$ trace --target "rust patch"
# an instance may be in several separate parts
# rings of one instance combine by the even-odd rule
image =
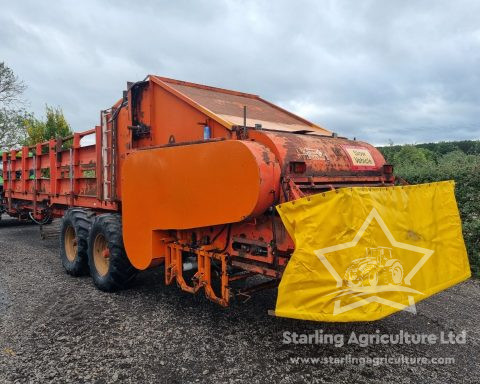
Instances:
[[[265,163],[268,164],[270,163],[270,156],[269,151],[266,147],[265,150],[262,151],[262,156]]]
[[[411,240],[416,241],[423,239],[423,237],[421,235],[411,229],[407,231],[407,238]]]

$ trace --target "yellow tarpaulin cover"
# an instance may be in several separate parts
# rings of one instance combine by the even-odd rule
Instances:
[[[470,277],[469,263],[462,234],[460,217],[454,195],[454,182],[449,181],[420,185],[372,188],[345,188],[311,196],[279,205],[277,209],[289,233],[295,242],[296,248],[286,268],[279,286],[275,315],[308,320],[342,322],[377,320],[400,310],[415,312],[415,303]]]

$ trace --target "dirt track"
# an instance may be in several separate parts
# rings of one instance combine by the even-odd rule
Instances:
[[[195,297],[179,291],[175,286],[164,288],[162,271],[151,271],[140,274],[130,290],[115,294],[106,294],[95,289],[89,278],[71,278],[63,272],[58,256],[58,243],[56,239],[40,241],[37,226],[16,226],[12,221],[1,220],[0,229],[0,382],[91,382],[95,383],[118,382],[245,382],[254,383],[273,382],[286,383],[309,382],[412,383],[419,382],[480,382],[480,281],[471,280],[418,304],[418,314],[400,313],[378,322],[366,324],[320,324],[268,317],[265,310],[274,308],[275,292],[264,292],[247,302],[225,310],[207,301],[201,296]],[[318,330],[350,336],[351,332],[374,334],[377,329],[382,333],[395,334],[401,332],[434,334],[467,331],[467,343],[460,345],[372,345],[365,347],[350,345],[338,348],[332,345],[287,345],[282,343],[284,332],[311,333]],[[366,357],[397,356],[401,354],[410,357],[454,357],[454,365],[343,365],[304,363],[296,364],[290,359],[297,357]]]

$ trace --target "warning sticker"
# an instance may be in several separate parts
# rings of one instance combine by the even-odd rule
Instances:
[[[354,146],[344,146],[344,148],[351,160],[352,164],[355,168],[370,169],[375,169],[375,163],[373,158],[370,152],[367,148]]]

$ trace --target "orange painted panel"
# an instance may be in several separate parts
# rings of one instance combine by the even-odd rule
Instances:
[[[222,141],[169,147],[133,152],[127,156],[124,165],[122,177],[122,206],[124,241],[128,256],[134,266],[140,270],[149,266],[153,258],[157,258],[164,255],[153,255],[151,250],[157,248],[154,244],[155,239],[152,232],[156,230],[196,228],[236,222],[261,214],[278,199],[280,172],[280,168],[272,152],[262,145],[254,142],[226,140]]]

